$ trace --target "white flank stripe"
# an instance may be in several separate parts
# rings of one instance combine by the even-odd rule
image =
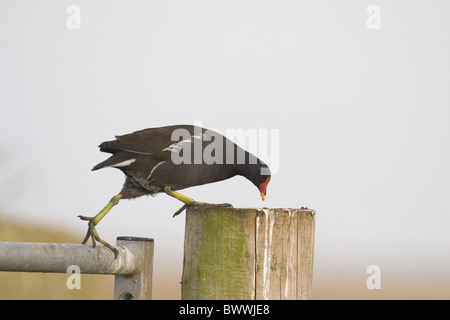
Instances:
[[[163,151],[167,151],[171,152],[175,150],[181,150],[181,146],[180,148],[177,144],[173,144],[168,147],[164,149],[163,150]]]
[[[160,162],[154,166],[149,175],[147,178],[148,181],[149,179],[150,178],[157,167],[164,163],[164,161],[162,161]]]
[[[111,165],[111,167],[123,167],[128,166],[136,161],[136,159],[131,159],[115,164]]]
[[[180,145],[187,143],[193,143],[193,140],[196,139],[203,140],[203,138],[209,138],[204,134],[203,133],[200,135],[193,135],[188,139],[182,140],[178,142],[172,144],[168,147],[162,150],[163,151],[167,151],[171,152],[175,151],[179,151],[183,148]]]

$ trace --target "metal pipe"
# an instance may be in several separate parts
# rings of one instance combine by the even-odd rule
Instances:
[[[132,251],[123,246],[117,246],[119,253],[116,260],[112,251],[103,246],[98,245],[94,248],[88,245],[74,244],[48,243],[0,242],[0,271],[39,272],[66,273],[69,266],[75,265],[80,268],[80,273],[86,274],[132,275],[141,272],[140,258],[135,256]]]

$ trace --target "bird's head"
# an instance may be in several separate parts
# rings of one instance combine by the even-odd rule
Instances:
[[[238,170],[238,174],[242,175],[252,182],[259,190],[262,200],[265,200],[267,190],[267,186],[271,178],[271,172],[268,166],[261,160],[257,158],[253,155],[247,152],[246,153],[248,157],[245,159],[249,161],[245,164],[237,165]]]
[[[255,186],[259,189],[262,200],[264,201],[266,196],[267,190],[267,186],[271,178],[271,173],[269,168],[265,163],[258,159],[258,162],[256,166],[257,170],[253,169],[254,174],[252,178],[251,179]]]

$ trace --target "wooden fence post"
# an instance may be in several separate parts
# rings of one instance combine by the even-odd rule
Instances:
[[[187,209],[182,282],[182,299],[311,299],[315,222],[315,211],[307,209],[250,209],[207,207],[192,207]]]

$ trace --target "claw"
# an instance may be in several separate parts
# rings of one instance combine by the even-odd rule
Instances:
[[[95,226],[96,225],[94,217],[87,217],[79,215],[78,217],[82,220],[89,221],[87,234],[82,242],[82,244],[86,244],[90,236],[92,240],[92,247],[95,248],[96,246],[96,241],[99,242],[105,246],[109,249],[114,253],[114,259],[116,259],[118,255],[118,249],[108,243],[100,238],[96,229]]]
[[[226,207],[230,208],[234,207],[230,204],[226,203],[218,204],[214,204],[202,202],[198,202],[193,199],[173,190],[171,187],[167,186],[165,188],[164,186],[164,191],[169,195],[183,202],[185,204],[178,210],[177,210],[173,216],[174,217],[178,215],[182,212],[189,206],[197,206],[216,207]]]
[[[186,209],[187,205],[186,204],[184,205],[178,210],[173,214],[173,218],[174,217],[178,215],[184,211]]]
[[[200,202],[193,201],[193,202],[184,205],[178,210],[174,213],[173,217],[174,217],[178,215],[184,211],[188,206],[193,207],[193,206],[210,207],[222,207],[233,208],[233,206],[232,205],[228,203],[214,204],[210,203]]]

